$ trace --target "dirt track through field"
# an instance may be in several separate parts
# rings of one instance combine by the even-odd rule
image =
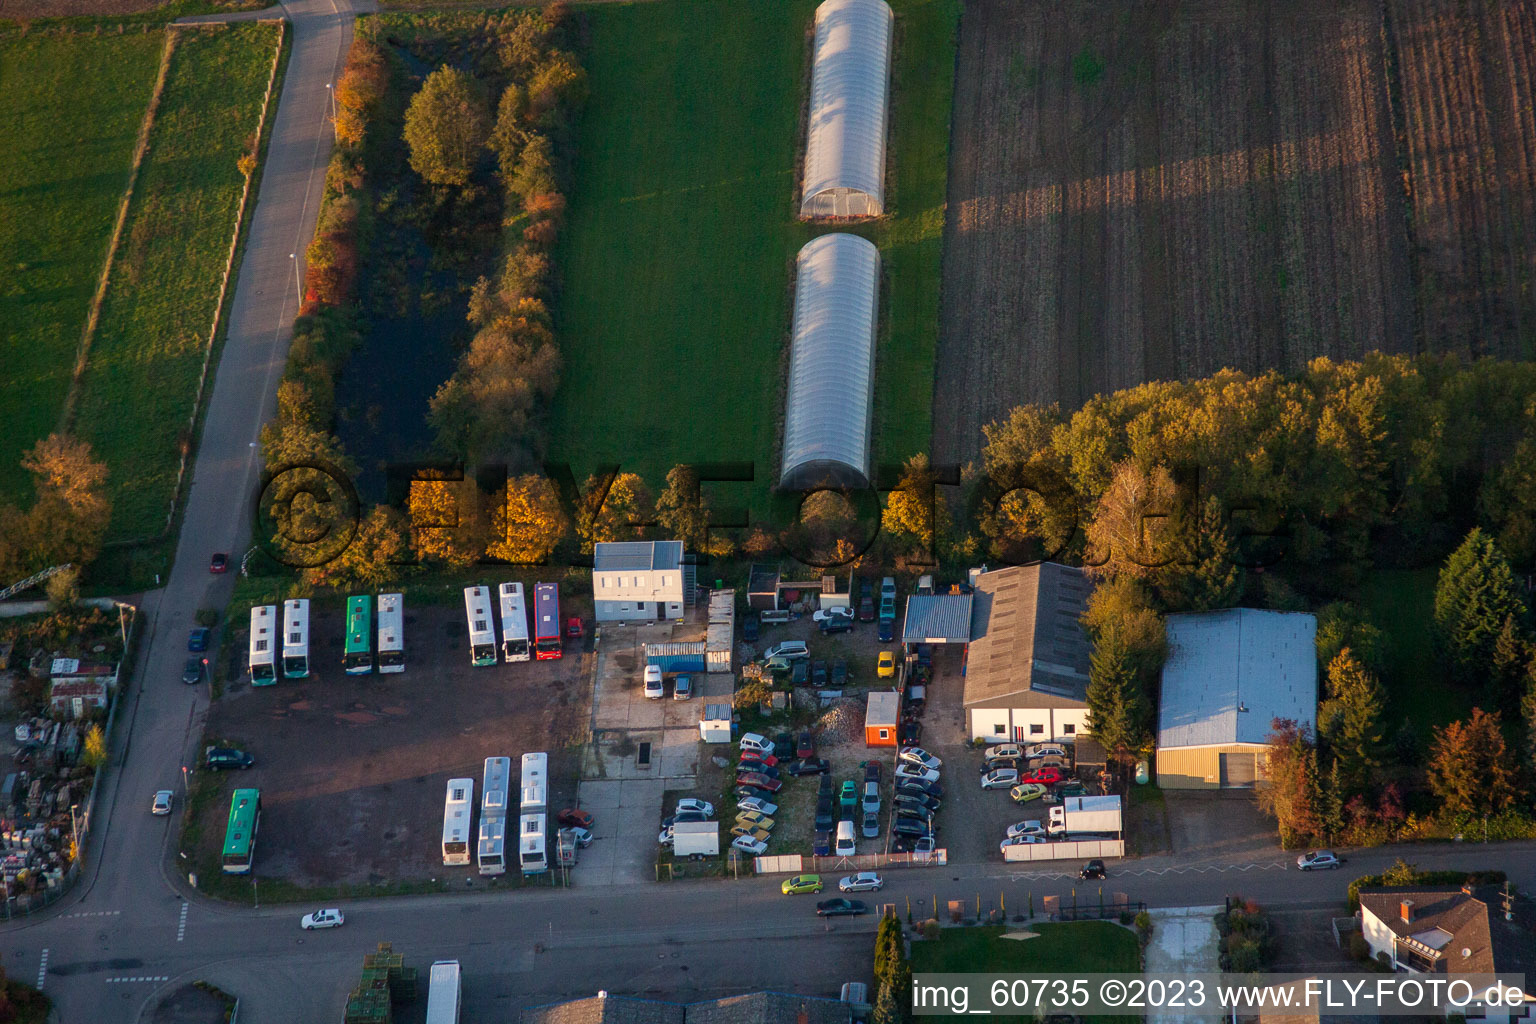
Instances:
[[[1156,379],[1201,376],[1229,366],[1251,371],[1298,368],[1314,357],[1357,358],[1368,352],[1462,351],[1517,356],[1533,333],[1532,274],[1536,237],[1531,61],[1536,38],[1536,1],[1464,5],[1451,0],[1392,0],[1386,20],[1377,2],[1318,0],[1266,5],[1228,0],[1141,0],[1121,3],[970,0],[962,18],[949,183],[943,310],[934,407],[936,460],[961,462],[979,455],[982,427],[1025,401],[1075,408],[1092,395]]]

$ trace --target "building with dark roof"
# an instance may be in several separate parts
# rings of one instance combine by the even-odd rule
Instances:
[[[1385,953],[1393,968],[1404,972],[1451,975],[1536,972],[1536,935],[1532,935],[1531,904],[1506,897],[1499,885],[1456,887],[1385,887],[1359,890],[1361,931],[1373,955]]]
[[[594,545],[593,593],[596,621],[651,621],[682,618],[688,590],[685,578],[692,566],[684,566],[683,543],[677,540],[641,542],[603,542]]]
[[[1091,643],[1080,621],[1094,582],[1080,569],[1051,562],[980,573],[975,579],[963,700],[968,732],[973,739],[1031,742],[1050,740],[1073,741],[1086,730],[1086,699]]]
[[[519,1016],[519,1024],[852,1024],[851,1004],[825,998],[773,992],[760,992],[686,1004],[639,999],[600,992],[595,997],[524,1009]]]

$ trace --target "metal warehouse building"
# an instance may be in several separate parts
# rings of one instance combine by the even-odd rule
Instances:
[[[811,240],[798,253],[780,485],[788,489],[809,490],[819,486],[862,488],[868,486],[874,367],[879,294],[880,262],[878,251],[870,241],[851,234],[833,233]]]
[[[1266,739],[1276,718],[1291,719],[1310,728],[1315,727],[1317,702],[1316,619],[1310,614],[1233,608],[1217,612],[1171,615],[1165,620],[1169,654],[1163,670],[1156,756],[1158,783],[1162,788],[1189,789],[1250,788],[1265,777]]]
[[[816,9],[811,94],[805,157],[801,216],[807,218],[838,218],[878,216],[884,212],[883,192],[889,84],[894,17],[885,0],[827,0]]]

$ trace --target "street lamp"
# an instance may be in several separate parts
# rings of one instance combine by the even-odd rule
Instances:
[[[72,853],[75,861],[78,862],[78,840],[76,810],[78,805],[72,803],[70,809],[71,817]]]
[[[334,124],[336,119],[336,113],[334,91],[331,83],[327,82],[326,86],[330,103],[331,111],[331,117]]]
[[[294,263],[296,290],[296,299],[301,307],[303,302],[302,295],[302,287],[299,266],[297,263],[296,253],[291,253],[290,258]]]

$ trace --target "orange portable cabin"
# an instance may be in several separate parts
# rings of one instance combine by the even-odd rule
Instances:
[[[873,691],[867,694],[867,706],[865,728],[866,745],[872,747],[894,747],[898,745],[898,727],[900,704],[900,694],[894,691]]]

